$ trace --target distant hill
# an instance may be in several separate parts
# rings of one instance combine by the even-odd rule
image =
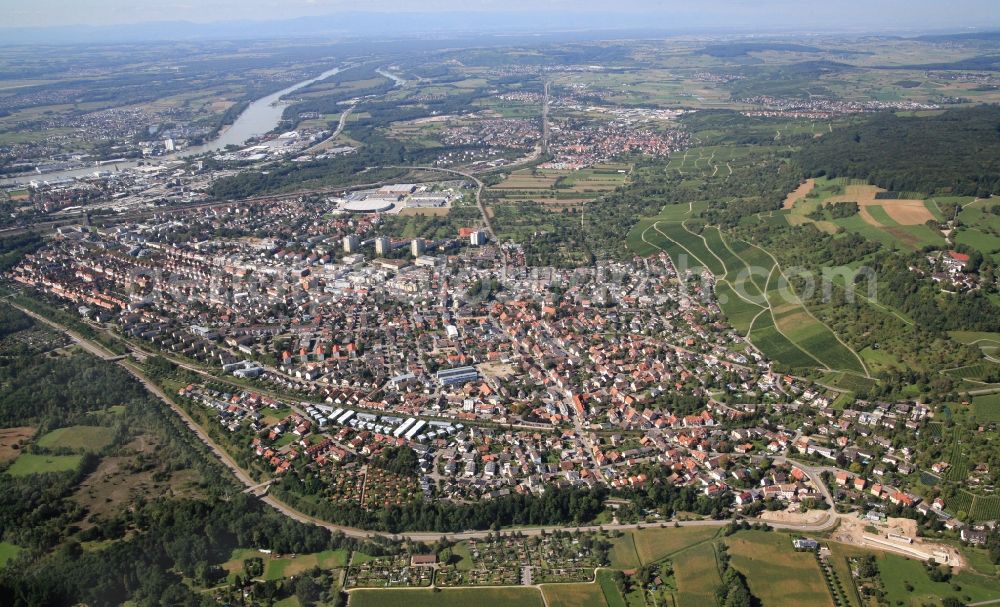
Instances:
[[[975,32],[948,34],[939,34],[918,36],[912,39],[927,42],[947,42],[970,41],[1000,41],[1000,31],[988,31],[986,32]]]
[[[862,52],[840,49],[826,49],[818,47],[792,43],[770,42],[734,42],[730,43],[711,44],[701,49],[696,53],[719,58],[730,58],[746,56],[753,52],[763,52],[767,51],[778,52],[813,53],[831,53],[844,55],[867,54]]]

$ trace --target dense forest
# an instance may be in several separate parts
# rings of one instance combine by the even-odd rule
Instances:
[[[851,177],[868,180],[888,190],[939,193],[985,197],[1000,190],[1000,106],[985,105],[966,109],[953,109],[937,115],[921,117],[903,117],[890,113],[877,113],[866,121],[834,131],[802,147],[795,157],[807,176]]]

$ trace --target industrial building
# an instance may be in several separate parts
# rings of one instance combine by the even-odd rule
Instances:
[[[459,384],[463,384],[468,382],[477,380],[479,376],[478,370],[474,367],[470,366],[465,366],[456,368],[438,371],[436,375],[437,380],[441,386]]]

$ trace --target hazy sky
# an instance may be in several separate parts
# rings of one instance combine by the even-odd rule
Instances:
[[[935,29],[969,27],[986,28],[1000,25],[998,0],[618,0],[609,3],[605,0],[0,0],[0,27],[58,26],[83,24],[100,25],[179,20],[201,22],[240,20],[274,20],[351,11],[435,12],[442,11],[522,12],[527,15],[538,10],[552,11],[654,13],[687,25],[730,27],[771,25],[782,27],[801,25],[880,30],[907,28]]]

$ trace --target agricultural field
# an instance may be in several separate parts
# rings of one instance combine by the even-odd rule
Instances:
[[[21,448],[28,439],[35,435],[36,428],[29,426],[17,427],[0,429],[0,464],[16,459],[20,453]]]
[[[875,380],[850,373],[838,372],[824,375],[819,382],[825,385],[831,386],[837,389],[857,393],[864,393],[870,389],[875,384]]]
[[[658,561],[672,554],[715,538],[718,534],[718,528],[690,526],[686,527],[649,528],[628,532],[623,537],[615,541],[616,547],[619,541],[623,541],[626,547],[630,544],[634,545],[636,557],[640,565],[644,565]]]
[[[880,188],[856,180],[819,178],[809,180],[786,197],[782,212],[791,225],[811,224],[828,234],[835,234],[841,228],[888,246],[898,245],[914,250],[927,246],[945,246],[945,240],[941,232],[924,225],[929,221],[940,221],[942,217],[940,208],[935,201],[918,198],[884,198],[893,195]],[[835,215],[831,208],[839,203],[857,203],[859,212],[848,216]]]
[[[976,521],[986,521],[997,520],[1000,516],[1000,496],[994,495],[985,496],[983,495],[975,495],[969,510],[969,519]]]
[[[503,605],[507,607],[543,607],[542,595],[536,588],[464,588],[432,590],[354,590],[350,592],[350,607],[466,607],[470,605]]]
[[[612,571],[607,569],[603,569],[598,571],[596,580],[603,592],[605,601],[608,607],[645,607],[645,602],[643,597],[641,591],[633,590],[623,597],[612,577]]]
[[[111,428],[98,426],[71,426],[54,430],[43,436],[37,442],[38,446],[48,449],[70,449],[76,451],[98,452],[111,444],[114,439],[114,432]]]
[[[675,560],[674,566],[677,583],[677,592],[675,598],[676,607],[704,607],[715,604],[715,590],[721,583],[715,547],[712,543],[705,543],[684,552],[683,557]]]
[[[544,597],[545,603],[548,607],[609,607],[600,583],[595,582],[591,583],[571,584],[546,584],[541,586],[541,591]]]
[[[635,536],[633,532],[626,532],[620,538],[615,538],[612,542],[612,547],[609,553],[610,566],[617,569],[632,569],[640,567],[642,564],[636,551]]]
[[[82,462],[82,457],[78,455],[44,455],[21,453],[7,470],[7,474],[14,476],[25,476],[36,474],[54,472],[66,472],[76,470]]]
[[[779,607],[790,604],[833,607],[834,603],[814,554],[807,552],[796,552],[792,546],[790,536],[782,533],[751,531],[736,534],[726,540],[731,558],[731,565],[747,576],[752,593],[761,600],[763,607]]]
[[[526,202],[537,202],[550,211],[561,211],[565,209],[578,208],[603,193],[612,191],[625,183],[631,168],[628,164],[599,164],[591,167],[576,170],[531,168],[514,171],[497,184],[489,187],[484,193],[484,199],[491,204],[501,204]]]

